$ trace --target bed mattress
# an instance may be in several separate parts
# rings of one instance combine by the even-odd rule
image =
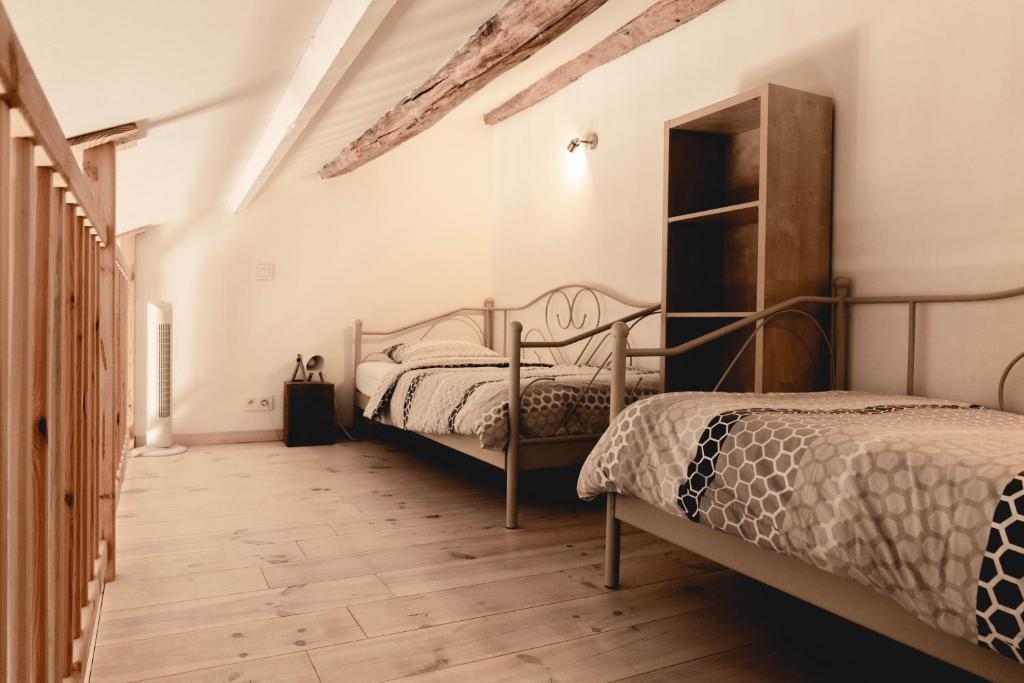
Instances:
[[[392,365],[371,397],[364,414],[371,419],[421,433],[476,435],[484,448],[499,450],[504,449],[508,436],[509,372],[507,359],[498,357],[483,358],[451,357]],[[520,373],[522,397],[520,426],[522,435],[529,437],[564,435],[599,434],[607,427],[609,410],[610,372],[592,367],[523,362]],[[654,393],[658,387],[658,373],[649,371],[627,372],[627,402]]]
[[[581,471],[577,493],[588,499],[609,491],[637,497],[670,513],[791,556],[876,589],[934,627],[1024,662],[1024,417],[950,401],[846,392],[807,394],[714,394],[691,392],[654,396],[626,408],[596,445]]]
[[[367,361],[357,364],[355,375],[355,387],[359,392],[368,396],[372,396],[377,390],[382,380],[387,374],[391,370],[396,366],[396,363],[389,361]]]

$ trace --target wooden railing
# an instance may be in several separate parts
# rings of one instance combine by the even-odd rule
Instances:
[[[128,406],[132,401],[129,381],[131,272],[115,242],[115,151],[112,143],[86,150],[79,166],[0,5],[0,467],[0,607],[0,668],[7,681],[81,680],[90,650],[104,583],[114,578],[115,509],[120,469],[130,436]]]

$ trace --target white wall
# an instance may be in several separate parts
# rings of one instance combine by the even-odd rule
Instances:
[[[460,113],[372,164],[333,181],[295,180],[274,186],[241,214],[210,213],[187,225],[164,225],[139,236],[137,246],[138,348],[145,349],[145,302],[162,299],[174,303],[174,421],[176,434],[281,429],[282,382],[291,375],[295,353],[324,355],[327,379],[338,384],[339,413],[350,404],[351,326],[357,317],[370,326],[386,328],[460,304],[479,305],[488,293],[491,230],[490,133],[482,127],[468,128]],[[273,393],[276,407],[271,414],[242,412],[244,397]],[[145,367],[136,368],[138,432],[145,433]],[[275,263],[276,280],[269,282],[255,280],[256,263]]]
[[[1024,2],[1003,0],[966,3],[943,0],[730,0],[689,24],[593,72],[547,100],[495,127],[495,219],[493,289],[499,297],[524,294],[544,285],[574,279],[604,282],[638,297],[659,297],[664,121],[768,81],[832,96],[835,100],[834,271],[853,276],[856,293],[974,291],[1024,285],[1024,215],[1019,210],[1024,183]],[[1024,303],[925,311],[921,328],[934,342],[921,345],[919,392],[991,403],[1001,367],[1024,346]],[[855,388],[900,391],[903,387],[905,310],[884,312],[866,311],[855,318],[852,377]],[[636,3],[612,2],[593,16],[611,31],[636,12]],[[566,154],[567,139],[592,128],[601,136],[597,151]],[[1024,371],[1013,384],[1017,408],[1024,408]]]
[[[708,14],[599,69],[543,102],[494,127],[483,125],[481,114],[622,25],[649,4],[649,0],[611,0],[589,18],[476,96],[434,128],[350,175],[330,181],[295,181],[277,185],[240,215],[211,214],[192,224],[163,226],[139,239],[139,302],[164,298],[176,304],[176,432],[186,433],[265,429],[281,425],[280,402],[272,415],[241,412],[244,396],[280,392],[295,352],[325,354],[329,379],[343,384],[338,396],[347,402],[350,323],[356,316],[381,326],[495,295],[500,302],[517,302],[549,286],[571,281],[598,281],[641,300],[660,296],[663,121],[768,81],[833,96],[836,103],[834,271],[852,276],[858,293],[976,291],[1024,284],[1024,222],[1018,209],[1024,179],[1024,1],[992,0],[973,3],[935,0],[727,0]],[[920,328],[933,342],[921,345],[919,393],[991,403],[1002,364],[1024,347],[1024,303],[925,311]],[[865,311],[854,318],[853,387],[902,391],[905,311]],[[593,127],[601,137],[597,151],[565,153],[567,140]],[[256,283],[253,267],[261,261],[277,263],[277,281]],[[1024,368],[1011,385],[1015,408],[1024,409]],[[140,368],[138,425],[145,427],[144,379]]]

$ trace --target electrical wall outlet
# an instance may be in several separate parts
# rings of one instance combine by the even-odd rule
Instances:
[[[244,410],[251,412],[268,412],[273,410],[274,406],[274,399],[273,395],[261,396],[249,397],[245,399]]]

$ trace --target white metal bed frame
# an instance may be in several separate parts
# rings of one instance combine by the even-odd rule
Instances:
[[[615,589],[619,586],[621,522],[625,522],[696,553],[708,559],[986,679],[996,681],[1024,681],[1024,667],[1006,657],[930,627],[890,599],[854,581],[832,574],[792,557],[770,551],[743,540],[668,513],[628,494],[606,494],[605,586]],[[995,301],[1024,296],[1024,287],[996,292],[966,295],[878,296],[850,297],[850,279],[841,277],[835,279],[832,296],[804,296],[790,299],[678,346],[667,348],[628,348],[628,328],[617,324],[612,327],[612,368],[611,419],[624,409],[626,363],[631,358],[679,355],[740,329],[752,327],[755,332],[771,318],[805,304],[834,305],[832,357],[832,388],[846,389],[849,305],[900,304],[908,306],[907,395],[914,389],[917,306],[923,304]],[[1004,407],[1005,380],[1014,366],[1024,360],[1024,352],[1012,359],[999,380],[999,406]]]
[[[479,307],[464,307],[388,330],[365,330],[361,319],[354,322],[354,372],[360,363],[380,353],[380,349],[364,356],[363,345],[370,340],[380,346],[398,341],[404,335],[418,334],[421,340],[448,323],[467,327],[487,347],[509,357],[509,411],[507,444],[503,451],[482,448],[476,436],[412,432],[503,470],[506,478],[506,529],[517,529],[519,473],[526,470],[547,469],[581,465],[601,434],[566,435],[526,433],[520,422],[521,399],[528,387],[522,387],[520,373],[522,356],[532,350],[539,357],[545,353],[556,363],[572,362],[595,367],[595,373],[605,368],[610,354],[608,346],[612,324],[623,324],[627,329],[661,310],[660,305],[637,301],[604,287],[587,284],[568,284],[545,291],[522,306],[497,307],[490,297]],[[354,387],[354,425],[360,421],[360,409],[366,407],[370,398]],[[614,305],[631,311],[607,323],[602,323],[604,308]],[[520,320],[510,320],[513,315],[525,317],[542,315],[541,319],[526,329]],[[567,406],[566,420],[576,407]],[[577,404],[589,387],[576,398]],[[566,354],[575,351],[575,360]],[[500,324],[501,335],[495,334]]]

